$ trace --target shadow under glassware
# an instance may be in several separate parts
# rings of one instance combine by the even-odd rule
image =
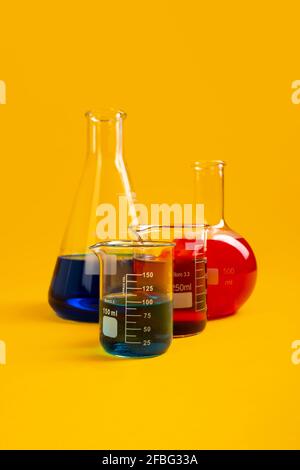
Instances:
[[[194,335],[199,333],[205,328],[207,320],[206,292],[207,292],[206,258],[207,238],[208,225],[202,224],[187,224],[183,225],[148,225],[140,226],[132,230],[136,237],[141,240],[167,240],[175,243],[173,255],[173,337],[182,337]]]
[[[172,302],[173,298],[172,283],[173,243],[155,242],[141,242],[129,240],[119,240],[99,243],[89,248],[98,256],[100,264],[100,342],[106,352],[117,356],[139,358],[157,356],[166,352],[172,342]]]

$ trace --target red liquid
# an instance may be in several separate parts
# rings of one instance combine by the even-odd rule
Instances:
[[[208,275],[207,290],[207,311],[208,319],[215,319],[230,315],[236,312],[248,298],[252,292],[256,283],[257,268],[255,256],[250,246],[245,239],[240,237],[232,232],[224,231],[220,230],[213,234],[211,239],[208,239],[207,246],[207,271]]]
[[[174,336],[184,336],[197,334],[205,328],[206,322],[206,297],[205,293],[206,287],[206,260],[202,246],[194,240],[180,239],[175,240],[176,245],[174,249],[174,264],[173,287],[174,298],[173,323]]]

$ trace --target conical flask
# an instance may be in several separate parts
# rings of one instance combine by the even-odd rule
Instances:
[[[123,156],[123,123],[126,116],[124,112],[109,109],[99,112],[86,112],[88,134],[87,155],[83,171],[61,247],[61,251],[56,263],[49,291],[49,303],[59,317],[77,321],[97,322],[99,317],[99,264],[96,256],[89,250],[89,246],[104,240],[128,238],[128,225],[135,226],[136,221],[133,195]]]
[[[257,266],[254,253],[246,239],[230,228],[225,221],[224,210],[224,170],[225,162],[218,160],[197,162],[194,164],[195,188],[195,199],[197,203],[203,205],[205,223],[209,225],[207,244],[207,315],[209,320],[223,317],[233,314],[241,307],[251,294],[255,286],[257,273]]]

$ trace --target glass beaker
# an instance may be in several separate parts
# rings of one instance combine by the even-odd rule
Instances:
[[[248,298],[252,292],[256,283],[257,267],[255,256],[248,242],[240,235],[229,227],[225,221],[224,214],[224,170],[225,162],[217,160],[211,161],[202,161],[194,163],[195,191],[196,203],[204,205],[204,214],[205,222],[209,225],[207,245],[207,308],[208,319],[214,319],[234,314]]]
[[[174,337],[178,337],[194,335],[199,333],[205,328],[207,319],[206,310],[206,247],[208,226],[199,224],[187,224],[183,225],[140,226],[135,228],[136,236],[143,240],[166,240],[174,242],[175,246],[173,254],[173,332]]]
[[[94,254],[90,252],[89,246],[97,242],[113,238],[127,238],[127,231],[128,223],[135,225],[135,215],[134,198],[131,188],[123,156],[123,122],[126,116],[124,112],[111,109],[86,113],[88,135],[87,156],[84,168],[62,244],[60,255],[57,260],[49,291],[49,302],[51,306],[59,316],[68,319],[80,321],[97,322],[99,318],[99,263]]]
[[[158,242],[138,242],[125,240],[98,243],[90,248],[99,257],[101,278],[100,285],[100,343],[107,352],[114,355],[125,357],[148,357],[160,355],[166,351],[170,345],[172,338],[172,252],[174,244]]]

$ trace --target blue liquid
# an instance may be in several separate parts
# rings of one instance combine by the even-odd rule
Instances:
[[[92,254],[86,255],[76,255],[60,256],[57,260],[52,280],[49,291],[49,303],[56,313],[62,318],[76,321],[89,322],[99,322],[99,264],[96,256]]]
[[[137,358],[157,356],[163,354],[169,347],[171,343],[173,334],[172,302],[154,294],[147,296],[155,303],[146,306],[132,303],[127,299],[127,321],[125,325],[125,295],[116,293],[105,297],[100,305],[100,322],[101,326],[100,343],[107,352],[113,355],[125,357],[135,357]],[[136,302],[140,297],[135,297]]]

